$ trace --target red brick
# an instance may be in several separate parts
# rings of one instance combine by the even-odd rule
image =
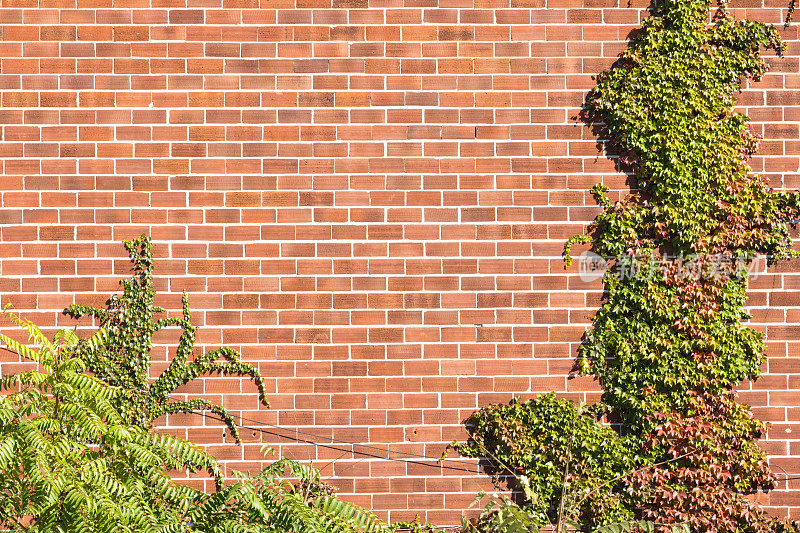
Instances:
[[[0,46],[1,123],[0,298],[54,326],[59,310],[72,301],[102,304],[128,270],[119,241],[148,231],[161,247],[157,282],[169,309],[178,312],[181,290],[188,290],[204,347],[231,342],[262,369],[274,394],[272,410],[259,410],[252,395],[226,379],[210,379],[195,388],[254,418],[364,443],[436,455],[452,439],[465,437],[461,421],[479,406],[552,389],[574,400],[595,401],[598,384],[587,378],[567,380],[578,343],[601,299],[601,284],[578,283],[575,268],[564,270],[560,257],[563,240],[582,231],[598,211],[586,190],[601,180],[611,186],[615,200],[629,185],[598,149],[596,137],[574,119],[597,74],[612,64],[645,6],[624,7],[612,0],[459,4],[411,0],[402,8],[375,9],[365,0],[227,0],[214,9],[179,2],[166,9],[135,1],[123,9],[46,8],[18,0],[19,8],[0,12],[4,41]],[[442,468],[355,457],[338,460],[334,450],[281,441],[277,451],[323,464],[344,495],[385,515],[456,524],[477,489],[490,487],[484,475],[461,478]],[[759,415],[775,424],[764,446],[784,468],[795,468],[800,447],[790,443],[800,411],[795,405],[800,379],[795,357],[800,301],[795,294],[798,261],[781,263],[749,284],[754,327],[769,334],[767,374],[740,390]],[[737,98],[764,140],[752,165],[778,187],[797,187],[798,149],[797,30],[789,28],[785,59],[768,58],[773,70]],[[230,468],[256,469],[258,435],[247,435],[243,450],[223,444],[220,431],[201,430],[189,416],[166,418],[163,430],[188,435],[209,445]],[[764,499],[778,513],[800,513],[794,486]],[[778,21],[781,13],[755,0],[741,0],[749,16]],[[152,353],[162,367],[166,358],[165,340]]]

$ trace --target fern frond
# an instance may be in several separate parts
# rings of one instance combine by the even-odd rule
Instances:
[[[94,352],[98,350],[108,342],[109,338],[109,331],[105,328],[101,327],[89,338],[83,341],[83,345],[86,349]]]
[[[334,520],[341,521],[356,531],[361,531],[365,533],[387,533],[390,529],[373,514],[363,509],[352,504],[327,495],[324,495],[317,498],[314,504],[314,508],[318,509]]]
[[[62,329],[57,331],[55,335],[54,334],[53,344],[58,345],[69,346],[67,347],[75,346],[80,340],[74,330],[70,329]]]
[[[0,342],[6,345],[6,349],[7,349],[27,359],[40,364],[45,364],[45,361],[39,352],[11,338],[4,334],[0,333]]]
[[[7,376],[0,378],[0,391],[18,387],[39,387],[49,379],[50,375],[35,371],[29,371]]]
[[[48,339],[37,325],[31,321],[13,313],[6,309],[4,312],[5,316],[13,323],[18,326],[27,331],[29,335],[29,340],[33,341],[37,347],[49,350],[50,352],[54,351],[53,343]]]

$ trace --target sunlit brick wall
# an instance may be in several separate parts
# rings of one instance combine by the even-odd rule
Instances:
[[[163,420],[168,430],[205,444],[232,469],[258,468],[260,441],[270,442],[280,454],[313,461],[345,496],[394,520],[420,517],[441,524],[453,524],[488,480],[470,464],[432,461],[451,440],[464,436],[462,421],[480,406],[551,389],[577,400],[595,401],[598,387],[586,378],[568,379],[576,348],[600,299],[600,282],[584,283],[559,257],[565,238],[580,232],[598,211],[586,189],[600,181],[624,192],[629,185],[577,115],[594,76],[611,65],[646,12],[644,0],[113,0],[0,0],[0,165],[0,299],[47,327],[73,325],[58,312],[72,302],[101,304],[130,270],[120,241],[146,232],[156,241],[159,302],[176,313],[184,289],[189,295],[202,347],[234,346],[266,376],[273,408],[259,407],[252,383],[217,378],[201,380],[182,393],[205,396],[254,421],[247,424],[282,436],[244,429],[245,446],[234,447],[218,423],[190,414]],[[743,387],[742,398],[774,425],[765,444],[777,468],[800,473],[800,332],[800,261],[775,266],[752,282],[753,323],[768,333],[770,359],[759,382]],[[772,72],[738,99],[765,140],[751,164],[780,187],[798,187],[800,105],[797,25],[781,30],[789,43],[785,58],[770,58]],[[735,1],[737,15],[782,24],[788,0]],[[800,513],[800,493],[783,483],[766,501],[778,514]],[[178,331],[159,336],[154,374],[163,368]],[[3,374],[20,367],[6,353]]]

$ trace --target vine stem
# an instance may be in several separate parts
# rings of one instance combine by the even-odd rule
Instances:
[[[565,463],[564,474],[560,501],[556,527],[556,533],[562,533],[564,526],[564,512],[566,495],[566,491],[569,473],[569,468],[572,457],[572,441],[570,440],[567,446],[567,455]]]

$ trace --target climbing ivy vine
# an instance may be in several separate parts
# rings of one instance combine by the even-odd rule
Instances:
[[[596,376],[605,391],[600,403],[578,413],[563,401],[548,396],[513,406],[493,406],[477,413],[469,424],[470,442],[455,445],[464,455],[492,457],[497,465],[528,486],[528,508],[538,510],[542,523],[575,520],[583,530],[621,519],[648,519],[666,531],[674,524],[688,524],[692,530],[711,533],[775,531],[791,527],[767,514],[747,496],[774,487],[774,478],[757,443],[766,428],[731,391],[744,380],[757,379],[764,359],[764,335],[741,322],[749,318],[745,309],[748,266],[761,253],[772,262],[795,255],[787,226],[800,216],[800,194],[774,190],[746,164],[757,148],[757,138],[748,128],[748,117],[734,110],[735,94],[745,79],[758,80],[768,69],[761,52],[771,49],[781,54],[783,44],[774,26],[732,17],[723,1],[712,12],[712,0],[659,0],[630,46],[586,98],[585,116],[636,183],[631,192],[618,201],[611,201],[603,184],[591,189],[602,210],[585,234],[568,240],[564,254],[569,264],[571,246],[590,242],[592,251],[613,261],[604,277],[605,299],[579,349],[578,368],[582,374]],[[587,430],[586,414],[619,423],[619,435]],[[590,443],[609,442],[589,449],[583,445],[588,435]],[[574,422],[552,425],[552,421],[566,417]],[[610,453],[611,461],[597,461]]]
[[[239,437],[237,426],[226,409],[203,398],[194,398],[183,401],[169,397],[177,388],[205,374],[232,375],[251,378],[256,384],[261,402],[268,405],[262,376],[253,365],[241,361],[239,354],[233,349],[224,347],[201,354],[193,354],[197,327],[192,324],[188,296],[184,293],[182,301],[182,317],[155,318],[164,309],[154,305],[152,241],[144,235],[137,239],[123,242],[133,265],[132,279],[121,281],[123,292],[110,298],[106,309],[72,304],[64,313],[76,318],[90,316],[99,320],[100,325],[108,334],[108,341],[99,346],[83,344],[78,347],[76,355],[86,362],[89,371],[98,378],[125,391],[124,395],[116,397],[115,406],[129,423],[149,430],[153,421],[164,414],[208,409],[221,417],[238,443]],[[172,326],[180,327],[182,331],[175,354],[166,370],[151,384],[150,377],[152,338],[157,331]]]

